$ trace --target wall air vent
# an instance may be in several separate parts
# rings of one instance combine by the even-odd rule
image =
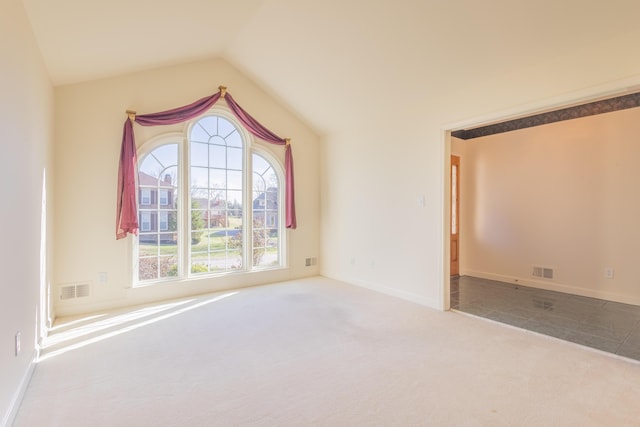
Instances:
[[[551,268],[537,266],[533,266],[532,275],[532,276],[540,278],[552,280],[554,276],[554,270]]]
[[[65,285],[60,288],[60,300],[69,300],[73,299],[86,297],[90,296],[90,283],[79,283],[77,284]]]

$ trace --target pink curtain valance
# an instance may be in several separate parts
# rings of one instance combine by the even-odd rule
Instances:
[[[239,106],[222,85],[220,91],[211,96],[203,98],[188,105],[170,110],[152,114],[140,115],[128,111],[129,116],[124,125],[118,175],[116,231],[116,239],[124,238],[129,233],[137,235],[139,226],[136,200],[137,194],[136,182],[137,168],[137,156],[133,126],[133,121],[143,126],[168,125],[180,123],[201,115],[211,108],[222,96],[234,115],[251,134],[269,143],[285,146],[285,215],[287,228],[295,229],[297,225],[295,210],[295,206],[292,151],[288,140],[279,137],[261,124]]]

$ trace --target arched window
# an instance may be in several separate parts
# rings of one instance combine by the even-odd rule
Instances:
[[[147,283],[162,280],[209,276],[224,273],[283,267],[282,251],[284,243],[282,237],[283,211],[282,207],[283,179],[282,166],[273,156],[247,133],[228,115],[216,112],[192,121],[183,137],[152,144],[150,151],[139,156],[139,189],[138,206],[141,225],[136,247],[137,283]],[[179,177],[187,177],[181,183]]]

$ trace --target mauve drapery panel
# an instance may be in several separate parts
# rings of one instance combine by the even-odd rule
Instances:
[[[129,233],[137,235],[139,226],[136,200],[137,192],[136,183],[137,161],[134,132],[131,119],[127,118],[124,127],[118,176],[116,231],[116,239],[124,238]],[[285,162],[285,207],[286,227],[295,229],[297,225],[295,210],[294,183],[293,174],[293,158],[290,146],[285,139],[279,137],[262,125],[238,105],[227,91],[224,97],[233,113],[248,131],[257,137],[273,144],[286,145]],[[222,95],[222,90],[211,96],[203,98],[185,106],[157,113],[135,116],[135,122],[144,126],[167,125],[181,123],[204,113],[214,105]]]

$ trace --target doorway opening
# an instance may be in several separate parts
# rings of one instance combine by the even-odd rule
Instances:
[[[445,231],[445,308],[455,309],[629,357],[640,358],[640,296],[629,292],[624,296],[625,279],[617,277],[619,283],[605,282],[614,279],[613,268],[606,263],[611,262],[627,272],[634,269],[626,258],[617,255],[618,241],[606,245],[616,227],[625,229],[625,240],[640,233],[640,229],[620,216],[623,197],[629,192],[623,181],[634,182],[630,160],[639,156],[631,141],[640,130],[640,93],[633,93],[500,122],[453,128],[445,134]],[[598,324],[601,310],[607,313],[617,311],[615,317],[621,321],[614,326]],[[463,178],[455,177],[452,170],[459,169],[457,156],[465,166]],[[463,229],[457,244],[449,236],[455,229]],[[480,298],[479,288],[491,300],[474,304],[474,299]],[[459,263],[460,278],[455,278],[455,262]],[[461,199],[460,205],[453,204],[454,194]],[[461,290],[476,286],[464,297]],[[551,275],[535,275],[539,271],[551,271]],[[533,165],[519,162],[520,157],[529,162],[534,159]],[[566,239],[565,231],[572,232],[573,239]],[[581,119],[561,124],[555,123],[575,118]],[[572,186],[564,187],[562,179],[569,181]],[[488,147],[495,142],[501,151]],[[589,282],[576,279],[581,273]],[[460,143],[471,149],[460,151]],[[478,247],[491,254],[484,257]],[[465,208],[465,196],[472,199]],[[560,235],[557,241],[553,241],[554,232]],[[603,255],[605,246],[613,249]],[[617,190],[620,198],[611,198]],[[546,222],[539,218],[547,214]],[[471,216],[474,224],[466,221]]]
[[[460,167],[455,161],[465,163],[465,154],[452,149],[455,140],[471,147],[475,142],[506,135],[513,135],[512,131],[529,132],[528,128],[539,128],[543,124],[545,128],[562,125],[559,122],[575,119],[580,119],[612,112],[637,109],[640,105],[640,94],[637,83],[626,82],[625,85],[595,90],[588,94],[581,93],[573,96],[567,96],[564,101],[538,105],[448,126],[445,126],[443,142],[445,147],[444,154],[444,202],[443,245],[444,253],[442,306],[445,310],[450,308],[450,277],[455,276],[456,268],[461,275],[465,275],[465,239],[466,233],[477,233],[476,229],[464,229],[471,217],[475,217],[473,212],[465,214],[465,197],[469,196],[458,178],[452,176],[452,170],[460,171]],[[526,259],[533,265],[540,267],[540,261]],[[454,193],[460,199],[456,204],[452,203]],[[601,295],[587,293],[582,296],[601,297]],[[457,229],[458,235],[455,241],[452,231]],[[546,195],[542,194],[540,200],[542,204]],[[553,267],[553,265],[543,265],[543,267]],[[551,285],[550,290],[556,290]],[[452,155],[459,158],[457,161]],[[635,80],[640,81],[640,76]],[[574,290],[568,289],[570,293]]]

